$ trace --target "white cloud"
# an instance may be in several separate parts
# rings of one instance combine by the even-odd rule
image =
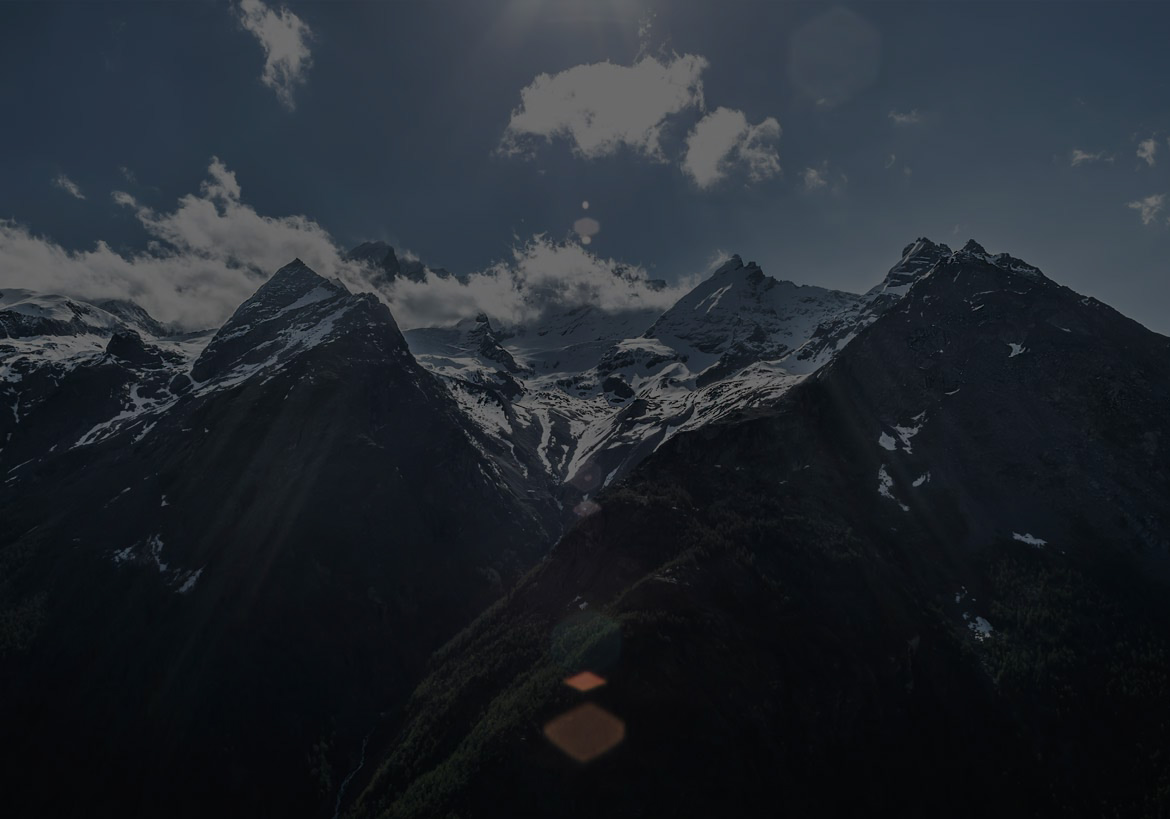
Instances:
[[[810,191],[819,189],[827,186],[827,181],[824,177],[824,175],[819,169],[808,167],[803,170],[801,174],[804,184],[805,190]]]
[[[1075,167],[1085,163],[1102,161],[1109,162],[1113,162],[1115,158],[1103,151],[1092,153],[1074,148],[1070,153],[1070,166]]]
[[[70,251],[12,221],[0,220],[0,270],[4,271],[5,285],[93,300],[111,298],[132,299],[161,320],[189,329],[218,326],[275,270],[298,257],[323,276],[339,276],[352,291],[376,291],[404,329],[452,322],[484,312],[505,325],[535,320],[547,314],[588,304],[613,313],[643,307],[666,309],[697,282],[701,272],[666,288],[651,283],[645,270],[595,255],[575,240],[556,242],[539,235],[515,248],[511,258],[460,280],[429,275],[420,283],[400,278],[377,292],[362,266],[347,261],[327,231],[306,216],[264,216],[242,200],[242,189],[235,175],[217,158],[213,158],[199,192],[180,197],[173,210],[155,210],[122,190],[111,194],[115,203],[131,209],[152,238],[144,253],[119,253],[100,240],[92,250]],[[405,249],[398,257],[413,258]]]
[[[665,161],[659,140],[667,118],[688,108],[703,108],[702,71],[709,65],[704,57],[687,54],[663,61],[647,56],[631,66],[616,65],[609,62],[579,65],[556,74],[541,74],[521,91],[521,105],[513,111],[499,148],[505,154],[529,153],[534,141],[566,138],[572,141],[575,152],[587,158],[606,156],[626,147],[660,161]]]
[[[121,255],[101,240],[89,251],[68,251],[46,238],[34,235],[26,228],[10,221],[0,221],[0,265],[5,271],[6,285],[88,299],[119,298],[135,300],[162,321],[176,322],[189,329],[219,324],[260,282],[260,277],[250,277],[247,271],[195,256],[172,253],[160,249],[141,255]]]
[[[132,208],[152,239],[147,251],[134,254],[119,254],[102,241],[88,251],[70,251],[14,222],[0,220],[0,269],[4,270],[5,285],[68,295],[84,299],[125,298],[136,301],[161,320],[191,329],[218,325],[271,273],[298,256],[323,275],[345,275],[348,281],[361,281],[353,269],[345,264],[326,231],[305,216],[267,217],[240,201],[240,188],[233,174],[217,159],[213,159],[199,194],[182,196],[173,212],[159,212],[138,203],[132,195],[117,190],[112,196],[115,203]]]
[[[891,153],[884,164],[884,168],[887,169],[891,168],[896,162],[896,155]]]
[[[1156,219],[1164,204],[1165,194],[1153,194],[1143,199],[1127,203],[1127,207],[1139,211],[1143,225],[1149,225]]]
[[[711,187],[723,179],[736,166],[744,166],[751,181],[755,182],[777,175],[780,171],[779,159],[775,146],[781,134],[780,124],[770,116],[757,125],[751,125],[742,111],[720,107],[698,122],[686,139],[687,150],[682,162],[682,168],[702,190]]]
[[[305,82],[307,73],[311,65],[311,57],[308,41],[312,35],[310,27],[286,7],[282,7],[276,12],[260,0],[241,0],[236,10],[240,23],[257,38],[264,50],[266,58],[262,79],[263,83],[275,91],[281,103],[291,111],[295,107],[293,92],[296,86]]]
[[[922,117],[916,108],[909,112],[901,113],[891,109],[887,117],[892,120],[895,125],[902,126],[921,123]]]
[[[53,181],[54,186],[65,191],[75,198],[83,200],[86,198],[76,183],[75,183],[62,172]]]
[[[652,285],[645,270],[596,255],[575,241],[555,242],[540,234],[513,249],[512,258],[471,275],[463,282],[430,274],[421,282],[397,278],[382,293],[402,329],[451,323],[483,312],[503,326],[537,322],[544,316],[587,305],[612,313],[644,308],[665,310],[696,284],[703,274],[690,275],[673,285],[660,288]]]
[[[125,180],[133,184],[137,182],[135,175],[132,170],[125,166],[120,166],[119,171]]]
[[[1138,158],[1144,160],[1149,167],[1155,165],[1155,157],[1157,146],[1154,138],[1151,137],[1139,143],[1137,150],[1137,154]]]
[[[138,219],[153,236],[181,253],[218,259],[229,265],[250,267],[258,271],[270,272],[298,257],[319,272],[333,274],[343,266],[340,253],[325,230],[305,216],[268,217],[260,215],[251,206],[241,202],[241,189],[234,174],[217,158],[213,158],[208,169],[209,178],[200,185],[200,195],[188,194],[181,198],[175,211],[163,214],[141,206],[129,194],[114,192],[115,201],[135,208]]]
[[[835,172],[831,170],[827,161],[823,161],[819,167],[806,167],[800,174],[806,192],[828,189],[835,194],[841,193],[847,185],[849,178],[842,172]]]

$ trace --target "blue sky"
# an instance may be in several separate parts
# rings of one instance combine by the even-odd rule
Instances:
[[[284,251],[283,238],[253,255],[250,243],[205,232],[195,237],[180,198],[205,199],[213,156],[233,175],[240,194],[217,207],[284,236],[310,223],[308,235],[345,247],[382,238],[434,264],[463,272],[487,268],[539,233],[563,243],[580,242],[573,223],[586,215],[599,223],[587,251],[674,281],[703,272],[717,253],[740,252],[780,278],[858,291],[870,287],[917,235],[959,246],[969,238],[1028,260],[1074,289],[1097,296],[1154,329],[1169,333],[1170,193],[1170,4],[1155,2],[704,3],[639,0],[507,0],[281,3],[239,2],[0,3],[0,218],[11,220],[0,238],[0,283],[34,284],[35,266],[108,244],[108,254],[134,260],[159,248],[207,259],[233,245],[222,276],[244,271],[219,299],[227,305]],[[44,280],[64,288],[83,264]],[[177,287],[191,299],[214,288]],[[573,106],[594,105],[591,121]],[[266,78],[265,44],[275,57]]]

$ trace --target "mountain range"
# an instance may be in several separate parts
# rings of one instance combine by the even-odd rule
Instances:
[[[292,262],[279,270],[218,329],[178,334],[135,305],[0,288],[0,705],[13,756],[2,778],[18,815],[82,816],[107,807],[123,815],[485,816],[524,815],[828,815],[877,810],[919,815],[1159,815],[1170,807],[1170,648],[1170,340],[1057,283],[1030,264],[969,242],[959,250],[918,238],[871,291],[859,295],[778,280],[734,255],[666,311],[577,306],[513,327],[482,314],[450,326],[400,330],[385,302]],[[367,242],[348,255],[368,268],[374,288],[451,274],[401,260],[388,245]],[[605,754],[579,751],[607,735]],[[586,673],[594,688],[564,684]]]

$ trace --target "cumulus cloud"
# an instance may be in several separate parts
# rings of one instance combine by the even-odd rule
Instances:
[[[892,120],[895,125],[902,126],[917,124],[921,122],[922,118],[917,109],[914,109],[906,113],[901,113],[891,109],[887,117]]]
[[[75,198],[83,200],[86,198],[76,183],[63,173],[60,173],[53,181],[53,185],[58,188],[65,191]]]
[[[575,241],[558,242],[540,234],[514,248],[511,258],[497,263],[461,281],[450,277],[442,278],[430,273],[420,282],[399,278],[382,290],[401,328],[449,324],[482,312],[504,327],[540,321],[542,317],[587,305],[612,313],[647,308],[665,310],[697,283],[701,274],[684,277],[674,285],[666,286],[651,281],[644,269],[594,254]]]
[[[140,205],[130,194],[115,192],[115,202],[134,208],[138,219],[153,236],[181,253],[220,259],[235,266],[248,266],[257,270],[272,271],[298,256],[316,270],[332,274],[343,266],[341,255],[324,229],[306,216],[269,217],[258,214],[251,206],[241,202],[241,188],[234,174],[217,158],[213,158],[208,169],[209,178],[200,185],[200,193],[184,195],[173,212],[161,213]]]
[[[703,118],[693,129],[686,140],[686,152],[681,166],[701,190],[709,188],[724,179],[734,167],[745,168],[751,181],[756,182],[776,175],[781,171],[776,146],[782,130],[776,119],[769,117],[755,125],[750,124],[742,111],[720,107]]]
[[[1070,166],[1075,167],[1086,163],[1102,161],[1109,162],[1114,162],[1114,157],[1103,151],[1093,153],[1074,148],[1070,154]]]
[[[114,298],[135,300],[158,318],[191,329],[219,324],[260,283],[259,277],[252,277],[244,270],[226,268],[222,265],[196,256],[160,252],[126,256],[115,251],[100,240],[92,251],[67,251],[47,238],[34,235],[25,227],[4,219],[0,224],[0,266],[4,268],[6,285],[92,300]]]
[[[369,270],[349,260],[324,228],[305,215],[267,217],[242,200],[242,188],[232,170],[213,157],[198,192],[180,197],[173,209],[156,210],[125,191],[113,192],[115,204],[131,209],[151,238],[145,251],[122,254],[100,240],[92,250],[71,251],[15,222],[0,220],[0,270],[4,271],[5,285],[93,300],[114,298],[134,300],[161,320],[189,330],[218,326],[275,270],[298,257],[322,275],[339,277],[351,290],[374,292],[388,304],[402,328],[447,324],[484,312],[505,326],[532,321],[550,313],[590,305],[612,313],[641,308],[666,309],[697,282],[699,273],[668,287],[650,280],[646,270],[593,254],[576,240],[554,241],[543,235],[518,243],[510,258],[461,279],[428,273],[420,283],[403,278],[375,287]],[[400,259],[414,256],[402,250]]]
[[[556,74],[541,74],[521,91],[521,104],[512,114],[500,145],[500,151],[508,155],[529,153],[535,141],[562,138],[571,140],[575,152],[589,159],[612,154],[625,147],[660,161],[665,161],[659,140],[667,118],[689,108],[703,106],[702,72],[709,63],[701,56],[685,54],[662,60],[647,55],[630,67],[607,62],[579,65]]]
[[[801,172],[805,190],[810,191],[825,187],[828,183],[823,174],[819,169],[808,167]]]
[[[311,55],[308,43],[312,33],[308,25],[286,7],[282,7],[277,11],[270,8],[261,0],[240,0],[236,10],[237,17],[242,26],[256,37],[264,51],[266,59],[262,79],[265,85],[273,89],[284,106],[292,111],[295,106],[293,93],[296,86],[304,83],[311,64]]]
[[[0,264],[7,285],[89,299],[122,298],[136,301],[161,320],[189,329],[215,326],[224,320],[270,273],[298,256],[324,275],[356,275],[344,262],[325,230],[305,216],[267,217],[240,201],[241,189],[233,174],[217,159],[213,159],[199,193],[182,197],[173,211],[159,212],[141,204],[127,192],[113,192],[114,203],[131,208],[153,239],[145,252],[122,254],[100,241],[92,250],[70,251],[12,221],[0,221]]]
[[[1138,158],[1144,160],[1148,166],[1154,166],[1156,161],[1155,158],[1157,146],[1154,138],[1151,137],[1139,143],[1137,150],[1137,154]]]
[[[1153,194],[1142,199],[1127,203],[1127,207],[1138,211],[1143,225],[1148,225],[1154,222],[1163,207],[1165,196],[1164,194]]]
[[[831,170],[827,161],[823,161],[819,167],[807,167],[799,174],[805,191],[810,192],[828,189],[835,194],[843,191],[848,182],[847,176],[841,172],[835,172]]]
[[[671,161],[663,147],[663,134],[681,119],[703,115],[689,133],[679,165],[701,190],[711,188],[739,167],[753,183],[779,174],[780,167],[776,144],[782,131],[776,119],[769,116],[753,126],[742,111],[723,107],[707,112],[702,80],[708,61],[702,56],[689,54],[664,56],[647,55],[643,45],[636,62],[628,67],[607,62],[578,65],[555,74],[541,74],[521,91],[521,104],[513,111],[498,148],[500,154],[532,156],[537,145],[560,139],[568,141],[577,156],[593,160],[627,150],[657,162]]]

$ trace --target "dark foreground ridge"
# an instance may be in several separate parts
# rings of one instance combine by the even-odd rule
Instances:
[[[580,523],[519,586],[440,652],[352,814],[361,817],[556,815],[560,816],[987,815],[1155,816],[1170,806],[1170,647],[1170,341],[1008,256],[990,256],[973,242],[957,253],[937,253],[907,281],[908,293],[857,336],[829,366],[787,394],[774,411],[677,436],[620,485],[597,496],[597,512]],[[596,705],[625,726],[617,746],[584,765],[544,736],[568,712],[599,737],[608,725],[574,707]],[[585,694],[562,680],[584,670],[603,676],[606,684]]]

